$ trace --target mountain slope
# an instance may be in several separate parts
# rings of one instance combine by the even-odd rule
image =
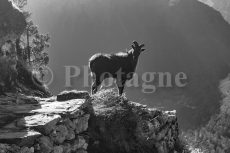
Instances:
[[[97,11],[98,16],[98,20],[95,24],[99,32],[103,33],[102,36],[94,30],[93,35],[97,37],[98,43],[103,46],[103,36],[110,34],[116,37],[121,37],[125,36],[131,39],[136,39],[146,43],[147,51],[140,56],[140,60],[138,64],[138,72],[140,75],[145,72],[170,72],[173,74],[180,72],[185,72],[189,79],[188,86],[181,90],[176,88],[160,89],[154,94],[135,94],[141,92],[141,88],[136,91],[130,90],[128,92],[129,97],[135,98],[140,97],[154,101],[156,98],[164,107],[173,109],[178,108],[179,118],[183,127],[193,127],[193,125],[200,125],[203,121],[208,121],[211,114],[218,110],[219,106],[218,102],[220,97],[218,90],[219,80],[226,76],[229,71],[230,45],[228,41],[230,38],[230,26],[223,18],[220,13],[209,7],[199,2],[192,0],[182,1],[170,7],[167,1],[161,1],[157,0],[151,1],[147,0],[141,1],[127,1],[106,2],[111,8],[108,12],[112,20],[105,22],[101,22],[110,17],[105,13],[104,15],[101,11]],[[107,42],[105,48],[110,45],[115,46],[111,42]],[[157,104],[151,103],[146,103],[152,107]],[[177,104],[182,100],[183,104]],[[95,5],[98,5],[95,1]]]
[[[191,128],[207,121],[212,114],[218,111],[220,96],[218,89],[219,80],[223,79],[229,71],[230,45],[230,26],[224,19],[219,12],[204,4],[195,0],[141,0],[97,0],[77,1],[71,0],[67,2],[56,0],[47,5],[35,3],[42,6],[36,9],[40,11],[40,16],[36,16],[38,22],[42,22],[43,28],[51,33],[53,40],[52,45],[51,58],[55,59],[50,62],[51,67],[55,73],[55,80],[51,87],[54,92],[58,92],[64,86],[65,74],[65,70],[61,68],[66,65],[86,65],[90,56],[98,52],[115,52],[130,47],[132,41],[135,40],[146,43],[146,52],[141,55],[137,69],[139,75],[145,72],[170,72],[173,74],[180,72],[185,72],[188,76],[189,80],[188,85],[184,88],[157,88],[157,92],[152,94],[146,94],[142,93],[142,81],[139,88],[131,88],[125,90],[128,97],[135,101],[139,101],[152,107],[158,106],[167,109],[178,109],[179,122],[183,128]],[[78,78],[74,80],[73,88],[78,88],[83,86],[83,74],[81,79]]]

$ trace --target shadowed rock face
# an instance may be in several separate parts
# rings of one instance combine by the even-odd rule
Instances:
[[[14,44],[15,40],[16,39],[22,34],[26,26],[26,21],[24,16],[22,12],[13,5],[11,1],[7,0],[0,0],[0,46],[2,50],[4,44],[7,44],[6,41],[11,40],[13,43],[11,44],[10,51],[11,56],[1,56],[0,59],[0,72],[1,70],[0,79],[0,95],[3,94],[4,96],[4,92],[18,92],[40,96],[50,96],[50,94],[47,90],[43,85],[32,73],[25,64],[17,60],[17,57],[15,48]]]
[[[0,0],[0,50],[2,50],[2,46],[9,40],[13,41],[19,37],[22,33],[24,30],[26,26],[26,22],[23,13],[14,6],[11,1],[7,0]],[[6,80],[12,80],[8,78],[13,78],[13,76],[16,76],[16,71],[15,69],[17,61],[16,60],[16,56],[12,56],[12,58],[5,57],[1,56],[0,59],[0,69],[1,73],[0,78],[0,94],[3,94],[3,86],[8,83],[7,82]]]
[[[13,3],[7,0],[0,0],[0,46],[2,46],[5,41],[10,40],[15,40],[23,31],[26,25],[26,22],[22,12],[19,11],[16,7],[11,4]]]

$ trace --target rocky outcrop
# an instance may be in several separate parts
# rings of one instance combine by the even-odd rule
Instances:
[[[1,46],[8,40],[12,40],[12,41],[19,37],[23,32],[25,27],[26,27],[26,22],[23,13],[18,10],[12,3],[11,1],[7,0],[0,0],[0,46]]]
[[[105,153],[109,152],[114,153],[138,153],[147,152],[165,153],[177,151],[178,135],[178,124],[175,112],[165,112],[155,109],[150,109],[145,106],[130,101],[124,97],[121,97],[111,90],[102,91],[93,96],[82,99],[74,99],[58,102],[57,97],[45,98],[36,98],[18,94],[17,101],[14,96],[8,93],[8,97],[1,97],[0,110],[0,152],[3,153],[35,153],[69,153],[73,152],[78,153]],[[65,90],[65,95],[69,93]]]
[[[89,132],[90,136],[89,140],[89,147],[88,152],[93,153],[105,153],[109,152],[114,153],[150,153],[154,152],[159,153],[164,153],[173,152],[177,150],[176,145],[178,141],[178,125],[176,116],[175,111],[169,112],[165,112],[155,109],[151,109],[141,104],[129,101],[124,97],[117,96],[115,92],[109,90],[100,92],[93,96],[93,100],[92,102],[95,114],[90,117],[89,124]]]

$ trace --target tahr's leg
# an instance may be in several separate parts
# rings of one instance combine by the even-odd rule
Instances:
[[[97,92],[98,88],[99,87],[101,83],[100,78],[96,76],[96,78],[92,85],[92,94],[95,94]]]
[[[91,77],[91,82],[92,80],[91,87],[91,95],[95,94],[94,93],[94,89],[95,91],[96,85],[95,74],[92,72],[90,73]]]
[[[95,92],[97,88],[96,84],[96,80],[94,80],[91,86],[91,94],[92,96]]]
[[[126,80],[116,80],[116,82],[119,92],[120,97],[123,93],[124,88]]]

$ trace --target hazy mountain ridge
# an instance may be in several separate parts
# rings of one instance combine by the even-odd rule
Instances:
[[[212,7],[221,12],[221,13],[226,20],[230,23],[230,1],[226,0],[198,0]]]

